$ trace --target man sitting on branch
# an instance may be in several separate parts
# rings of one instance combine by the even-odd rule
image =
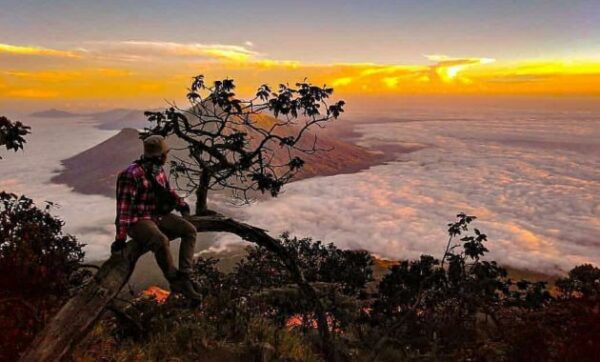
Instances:
[[[190,213],[190,207],[177,193],[170,185],[168,178],[162,166],[166,163],[169,148],[163,136],[157,135],[153,135],[143,139],[144,154],[119,174],[117,181],[116,238],[111,247],[112,253],[117,252],[124,248],[127,235],[149,248],[154,254],[157,262],[169,284],[172,292],[180,293],[192,299],[200,300],[201,296],[195,289],[190,277],[193,269],[193,258],[197,232],[195,227],[185,219]],[[172,254],[169,245],[170,240],[181,238],[181,242],[179,254],[179,271],[175,268]],[[182,217],[172,213],[173,209],[179,211]]]

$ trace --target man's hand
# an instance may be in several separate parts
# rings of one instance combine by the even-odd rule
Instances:
[[[188,219],[186,218],[190,218],[190,209],[189,205],[185,204],[187,205],[181,207],[179,210],[183,218]]]
[[[111,245],[111,253],[115,253],[120,251],[124,249],[126,245],[126,240],[115,240]]]

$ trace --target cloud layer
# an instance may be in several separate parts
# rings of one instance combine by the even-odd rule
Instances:
[[[478,216],[477,226],[489,235],[490,257],[508,265],[550,272],[564,271],[584,262],[600,264],[600,171],[600,149],[596,141],[600,138],[600,113],[591,111],[521,110],[514,107],[441,107],[424,104],[384,112],[377,116],[371,113],[347,126],[356,130],[363,145],[392,145],[421,150],[410,153],[396,153],[397,161],[357,173],[309,179],[289,184],[278,198],[260,202],[248,208],[231,208],[227,212],[265,229],[274,235],[287,230],[299,236],[309,236],[347,248],[367,249],[383,257],[395,258],[414,258],[425,252],[439,257],[447,240],[445,227],[458,211],[464,211]],[[101,131],[76,119],[33,119],[14,117],[34,127],[24,152],[3,154],[0,188],[29,195],[38,201],[51,200],[62,205],[55,212],[66,220],[66,229],[87,244],[88,258],[106,258],[114,233],[114,200],[106,197],[74,194],[68,187],[47,183],[60,162],[113,136],[115,131]],[[236,238],[220,236],[220,246],[240,241]],[[67,132],[71,142],[60,142]]]
[[[577,264],[588,262],[600,264],[600,175],[600,147],[596,142],[600,137],[600,117],[576,121],[567,114],[555,120],[550,112],[532,118],[495,112],[475,115],[469,120],[467,111],[462,120],[442,120],[407,114],[408,122],[393,118],[381,123],[369,122],[360,127],[364,144],[419,143],[429,147],[417,152],[401,155],[399,161],[355,174],[317,178],[291,184],[279,198],[259,203],[248,209],[245,215],[249,222],[277,233],[288,230],[299,236],[310,236],[348,248],[363,248],[387,258],[414,258],[425,252],[440,257],[447,239],[445,226],[460,210],[479,216],[476,226],[488,234],[490,257],[508,265],[554,273],[567,271]],[[233,238],[223,237],[221,243],[236,242]]]
[[[108,255],[107,248],[114,236],[114,200],[103,196],[94,196],[76,194],[67,186],[49,183],[49,180],[55,170],[60,168],[60,161],[95,145],[114,135],[117,131],[100,131],[89,125],[82,124],[73,119],[30,119],[26,117],[13,117],[32,127],[32,133],[27,136],[27,143],[22,152],[2,152],[0,180],[0,189],[31,197],[40,207],[46,200],[54,202],[60,206],[52,212],[66,221],[65,230],[77,236],[80,241],[86,244],[87,255],[93,259],[98,257],[103,258]]]

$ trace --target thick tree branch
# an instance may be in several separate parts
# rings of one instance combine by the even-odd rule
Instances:
[[[133,272],[136,262],[148,250],[133,239],[120,253],[113,254],[100,268],[92,281],[66,303],[37,336],[20,360],[25,362],[57,361],[69,353],[86,335],[127,282]],[[235,234],[246,240],[266,248],[280,257],[293,277],[304,297],[314,304],[319,333],[322,339],[323,347],[325,351],[331,346],[330,335],[323,306],[315,290],[305,279],[295,260],[288,253],[278,240],[272,237],[264,230],[215,213],[210,216],[195,216],[188,219],[201,232],[227,232]]]

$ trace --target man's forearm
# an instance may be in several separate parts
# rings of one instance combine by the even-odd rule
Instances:
[[[115,240],[121,241],[125,241],[127,238],[127,236],[128,226],[124,225],[117,225],[117,229],[116,233]]]
[[[190,213],[190,208],[189,204],[185,203],[177,207],[177,209],[182,215],[187,214],[189,215]]]

